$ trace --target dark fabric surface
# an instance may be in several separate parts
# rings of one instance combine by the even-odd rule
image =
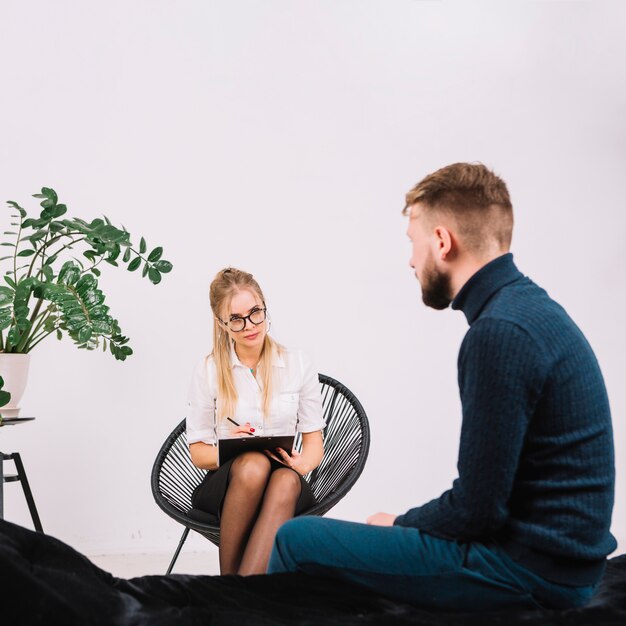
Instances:
[[[622,626],[626,623],[626,555],[611,559],[597,595],[587,608],[560,612],[548,611],[524,611],[468,614],[434,613],[391,601],[356,587],[336,581],[296,574],[282,574],[255,577],[178,575],[166,576],[144,576],[126,580],[114,577],[95,566],[85,557],[61,541],[0,520],[0,572],[2,624],[23,625],[52,623],[66,626],[135,625],[245,626],[250,625],[355,625],[359,624],[480,626],[539,625],[583,625],[594,624]]]

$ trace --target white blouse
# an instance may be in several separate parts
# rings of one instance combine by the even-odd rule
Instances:
[[[318,375],[311,362],[301,351],[283,349],[281,355],[275,354],[272,361],[274,390],[269,416],[264,417],[262,387],[246,365],[242,365],[233,349],[231,361],[234,382],[238,395],[238,399],[235,411],[230,417],[241,425],[249,421],[257,436],[290,435],[299,432],[306,433],[321,430],[326,426],[323,417],[321,390]],[[215,445],[218,439],[232,437],[237,427],[225,418],[217,421],[217,377],[214,357],[210,355],[201,360],[195,367],[188,397],[188,412],[186,420],[187,444],[199,442]]]

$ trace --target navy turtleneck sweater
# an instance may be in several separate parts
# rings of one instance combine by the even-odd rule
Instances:
[[[461,345],[458,361],[458,377],[463,414],[457,478],[442,496],[396,518],[395,525],[415,527],[433,535],[452,540],[494,542],[518,562],[546,579],[569,585],[593,585],[601,575],[607,556],[617,545],[609,530],[614,497],[614,458],[612,429],[608,398],[599,365],[585,337],[560,305],[551,300],[545,291],[519,272],[510,253],[492,260],[469,279],[452,302],[452,308],[464,311],[470,327]]]

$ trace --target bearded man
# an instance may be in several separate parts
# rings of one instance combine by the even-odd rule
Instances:
[[[268,572],[296,571],[344,579],[423,608],[466,611],[493,610],[514,606],[561,609],[582,606],[591,598],[616,542],[609,530],[614,499],[614,454],[610,410],[603,377],[590,345],[565,310],[516,268],[510,250],[513,225],[512,205],[505,182],[482,164],[455,163],[430,174],[407,193],[404,212],[409,218],[408,235],[412,243],[411,265],[420,284],[425,305],[438,309],[451,308],[462,311],[470,324],[458,357],[458,376],[463,415],[457,478],[443,495],[401,515],[377,512],[363,524],[313,517],[290,520],[278,531]]]

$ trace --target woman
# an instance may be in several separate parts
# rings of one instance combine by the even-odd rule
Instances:
[[[194,372],[189,398],[190,409],[186,422],[187,438],[193,464],[202,469],[211,470],[193,494],[193,507],[217,516],[220,521],[220,569],[222,574],[251,575],[265,572],[276,532],[281,524],[312,505],[314,499],[310,487],[302,477],[319,465],[323,456],[321,393],[317,373],[302,353],[283,348],[268,336],[269,326],[264,297],[258,284],[251,274],[228,267],[218,273],[210,286],[210,303],[213,314],[214,351],[199,363]],[[302,452],[282,450],[244,453],[218,467],[217,440],[236,436],[296,434],[302,432]]]

